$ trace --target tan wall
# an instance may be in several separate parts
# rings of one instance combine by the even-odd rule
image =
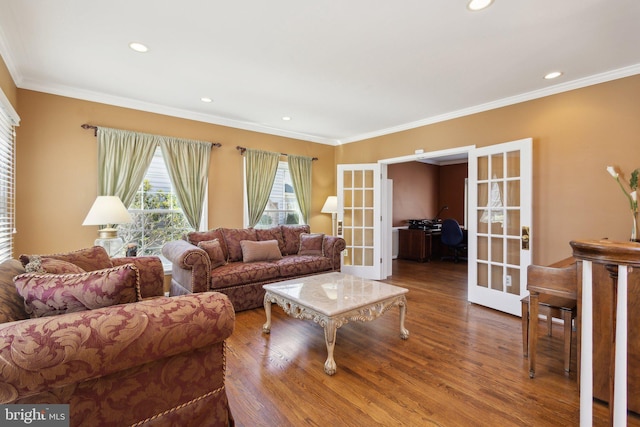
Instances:
[[[393,181],[393,212],[392,227],[408,226],[407,219],[422,219],[433,218],[438,210],[439,166],[417,162],[405,162],[407,163],[392,164],[388,166],[387,177]]]
[[[2,57],[0,55],[0,88],[11,104],[16,111],[18,110],[17,103],[17,89],[15,84]]]
[[[465,180],[468,176],[468,166],[466,162],[461,164],[457,164],[442,166],[439,169],[438,209],[448,205],[448,209],[439,214],[441,219],[453,218],[457,220],[460,225],[464,225],[464,196]]]
[[[622,79],[423,127],[337,147],[335,160],[339,163],[366,163],[413,154],[417,148],[431,151],[469,145],[485,146],[529,137],[533,138],[533,173],[534,177],[532,245],[534,263],[548,264],[570,255],[569,241],[573,239],[606,237],[617,240],[629,240],[631,226],[631,218],[627,203],[616,184],[604,169],[609,164],[618,165],[627,175],[640,165],[640,101],[640,75]]]
[[[76,249],[90,245],[96,237],[97,227],[83,227],[81,224],[96,196],[97,182],[97,146],[93,131],[81,129],[82,123],[222,143],[222,147],[213,149],[210,163],[208,227],[242,227],[243,215],[242,188],[243,178],[242,157],[236,149],[236,145],[273,151],[318,157],[313,163],[313,178],[311,230],[319,232],[331,233],[331,216],[319,212],[327,196],[335,194],[335,163],[333,146],[313,143],[139,111],[26,90],[18,89],[21,125],[17,130],[17,230],[14,253],[49,253]]]
[[[460,224],[464,224],[464,187],[467,176],[467,163],[441,166],[414,161],[388,165],[387,177],[393,181],[393,192],[392,227],[407,226],[407,219],[431,219],[435,217],[443,206],[450,208],[440,213],[439,219],[455,218]]]

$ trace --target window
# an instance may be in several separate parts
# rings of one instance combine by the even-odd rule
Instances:
[[[280,161],[270,196],[261,219],[255,228],[268,228],[283,224],[301,224],[301,215],[289,172],[288,163]]]
[[[184,234],[193,230],[189,224],[179,204],[170,180],[160,147],[158,147],[143,181],[129,209],[133,220],[132,224],[123,224],[118,226],[118,233],[125,243],[135,243],[138,247],[137,255],[153,255],[160,256],[163,244],[169,241],[180,239]]]
[[[0,90],[0,262],[13,257],[13,236],[15,232],[15,132],[14,127],[19,122],[19,118],[4,95]]]

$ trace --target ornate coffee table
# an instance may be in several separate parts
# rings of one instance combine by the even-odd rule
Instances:
[[[333,357],[337,329],[350,321],[370,321],[380,316],[394,306],[398,306],[400,311],[400,338],[407,340],[410,332],[404,327],[406,308],[406,294],[408,289],[337,272],[333,272],[264,285],[265,292],[264,303],[266,322],[263,326],[263,332],[269,334],[271,327],[271,306],[273,302],[282,307],[287,315],[295,318],[312,320],[324,328],[328,356],[324,366],[324,372],[330,376],[336,373],[336,364]]]

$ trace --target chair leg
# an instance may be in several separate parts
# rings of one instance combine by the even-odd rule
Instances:
[[[528,339],[529,317],[528,308],[529,304],[524,300],[522,302],[522,328],[523,350],[523,356],[528,358]]]
[[[529,309],[529,326],[528,330],[529,350],[529,374],[530,378],[534,378],[535,374],[535,369],[537,341],[537,325],[539,301],[539,294],[535,292],[530,292]]]
[[[571,351],[572,325],[572,312],[569,310],[562,310],[562,314],[564,326],[564,368],[565,372],[569,372],[570,370]]]

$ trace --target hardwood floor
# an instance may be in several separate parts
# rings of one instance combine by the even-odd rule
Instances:
[[[563,370],[561,325],[555,325],[553,338],[547,337],[541,322],[535,380],[528,377],[527,361],[522,354],[521,319],[469,303],[466,299],[466,264],[435,261],[426,264],[397,260],[394,264],[392,276],[385,282],[409,288],[406,325],[411,334],[408,340],[400,340],[398,310],[394,308],[373,322],[351,322],[339,328],[334,355],[338,372],[333,376],[326,375],[322,369],[327,356],[322,327],[312,322],[289,318],[277,305],[273,307],[271,335],[263,334],[264,309],[237,312],[235,331],[228,341],[227,360],[227,393],[237,426],[575,426],[579,423],[579,399],[575,370],[566,375]],[[608,409],[597,402],[594,406],[594,426],[608,425]],[[640,426],[640,417],[632,414],[628,419],[628,426]],[[572,368],[576,366],[574,350]]]

